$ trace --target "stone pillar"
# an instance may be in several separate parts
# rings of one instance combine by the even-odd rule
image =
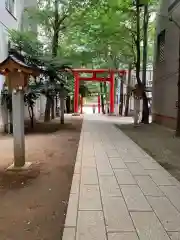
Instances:
[[[8,133],[8,110],[6,101],[5,100],[1,106],[0,115],[1,113],[1,120],[0,118],[1,123],[0,124],[2,124],[3,131],[4,133]]]
[[[23,167],[25,164],[25,145],[24,126],[24,94],[22,90],[17,90],[19,91],[14,91],[13,90],[12,95],[13,119],[13,129],[14,147],[14,167]]]

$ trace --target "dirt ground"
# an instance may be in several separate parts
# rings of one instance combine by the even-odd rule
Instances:
[[[36,124],[35,129],[26,135],[26,161],[32,162],[33,164],[29,171],[25,173],[17,174],[8,173],[3,170],[12,162],[13,148],[12,136],[0,136],[0,240],[60,240],[62,237],[63,227],[65,219],[74,166],[80,134],[82,119],[78,117],[74,118],[72,117],[67,119],[64,126],[60,125],[59,120],[48,124],[40,123]]]
[[[171,130],[156,124],[150,123],[152,124],[146,125],[142,125],[136,128],[131,124],[129,124],[115,125],[119,128],[136,143],[145,151],[164,167],[167,170],[175,177],[180,181],[180,139],[176,138],[174,133],[175,132]]]

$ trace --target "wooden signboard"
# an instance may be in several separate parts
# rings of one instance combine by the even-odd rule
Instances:
[[[25,88],[26,86],[27,88],[28,83],[29,75],[25,74],[21,72],[9,72],[9,73],[6,77],[6,83],[8,87],[8,88],[11,92],[12,89],[19,89],[19,87]]]

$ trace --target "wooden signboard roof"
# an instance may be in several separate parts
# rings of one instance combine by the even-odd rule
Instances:
[[[25,63],[21,60],[12,54],[9,54],[9,55],[4,61],[0,63],[0,74],[5,75],[9,74],[7,73],[9,72],[13,72],[18,70],[19,71],[23,72],[25,74],[36,76],[40,75],[41,71],[43,71],[38,68],[33,66],[30,66]]]

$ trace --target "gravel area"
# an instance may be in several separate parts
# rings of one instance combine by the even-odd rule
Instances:
[[[164,167],[167,170],[175,177],[180,181],[180,139],[175,137],[174,131],[153,123],[152,123],[148,125],[140,125],[139,127],[135,128],[134,128],[133,124],[117,124],[116,126],[119,128],[136,143],[145,151]]]
[[[32,162],[33,164],[29,171],[22,173],[11,173],[5,171],[6,167],[11,164],[13,157],[13,145],[12,136],[0,136],[0,223],[0,240],[61,240],[63,229],[71,185],[74,167],[79,140],[82,122],[80,117],[65,119],[65,125],[60,125],[59,119],[50,123],[37,123],[33,131],[29,132],[26,136],[26,161]]]

